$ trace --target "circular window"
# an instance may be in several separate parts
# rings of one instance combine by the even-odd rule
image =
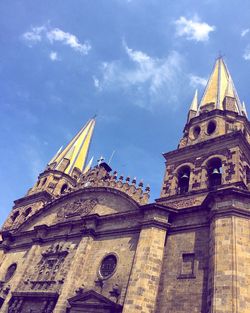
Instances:
[[[208,124],[207,128],[207,132],[210,136],[213,132],[214,134],[214,132],[216,128],[216,122],[214,121],[210,121]]]
[[[114,272],[116,268],[117,264],[117,259],[115,255],[112,254],[107,256],[102,260],[100,267],[99,274],[100,272],[101,277],[105,279],[111,276]]]
[[[193,129],[193,138],[196,139],[199,135],[201,130],[200,126],[195,126]]]
[[[16,270],[17,266],[17,264],[15,263],[11,265],[10,265],[7,270],[5,277],[5,282],[9,281],[13,276]]]

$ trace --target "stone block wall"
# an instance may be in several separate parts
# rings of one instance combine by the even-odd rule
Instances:
[[[158,289],[162,264],[163,255],[166,230],[152,227],[142,229],[140,235],[132,270],[124,305],[123,313],[143,313],[154,313],[156,306],[156,300],[158,293]]]
[[[164,256],[157,305],[156,313],[164,313],[168,312],[181,313],[193,312],[191,313],[206,313],[207,278],[208,272],[208,238],[209,230],[207,226],[196,230],[190,230],[173,233],[168,235],[164,252]]]
[[[210,258],[209,262],[210,266],[209,279],[208,313],[249,313],[250,303],[250,240],[250,223],[249,219],[237,217],[238,216],[216,217],[211,224],[210,237]]]

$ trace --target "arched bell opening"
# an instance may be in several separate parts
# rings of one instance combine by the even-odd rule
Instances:
[[[18,212],[20,211],[16,211],[12,214],[11,219],[13,223],[15,220],[16,220],[20,213]]]
[[[68,187],[67,183],[66,185],[65,183],[61,188],[61,194],[63,194],[67,191]]]
[[[32,210],[31,206],[30,208],[29,206],[24,212],[24,214],[23,212],[24,217],[28,217]]]
[[[190,171],[190,168],[187,166],[183,166],[178,172],[178,193],[181,194],[187,193],[189,190]]]
[[[217,158],[213,158],[208,162],[207,166],[208,180],[208,184],[210,188],[218,186],[222,184],[222,163],[221,159]]]

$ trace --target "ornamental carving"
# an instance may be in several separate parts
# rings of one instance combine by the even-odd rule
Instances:
[[[48,248],[42,252],[40,261],[34,266],[35,270],[29,276],[28,274],[28,279],[24,281],[23,289],[28,290],[47,290],[56,291],[60,289],[60,285],[64,284],[64,275],[65,277],[64,269],[64,263],[66,258],[69,253],[70,247],[66,244],[61,243],[52,245]]]
[[[96,199],[79,199],[72,201],[65,204],[63,208],[57,213],[57,217],[61,219],[74,218],[72,217],[79,216],[84,216],[89,214],[94,208],[98,203],[98,200]]]
[[[173,208],[179,209],[180,208],[190,207],[199,205],[203,202],[202,201],[201,199],[195,199],[191,198],[193,199],[187,199],[176,201],[169,203],[170,202],[164,203],[167,205]]]

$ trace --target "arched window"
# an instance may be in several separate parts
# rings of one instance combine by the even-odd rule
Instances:
[[[19,211],[17,211],[13,213],[11,217],[12,221],[14,222],[17,218],[19,215]]]
[[[47,180],[47,178],[44,178],[43,183],[42,181],[42,186],[44,186]]]
[[[24,217],[26,217],[31,213],[32,209],[33,208],[29,207],[24,211],[24,214],[23,212]]]
[[[61,194],[65,193],[68,188],[68,186],[69,185],[65,184],[61,187]]]
[[[208,163],[207,165],[208,181],[209,188],[214,187],[221,185],[222,181],[222,164],[221,159],[217,158],[212,158]]]
[[[178,192],[179,194],[183,194],[187,192],[188,192],[189,188],[190,172],[190,168],[187,166],[183,166],[178,172]]]
[[[17,265],[18,264],[14,263],[10,265],[7,270],[5,276],[5,282],[9,281],[13,276],[16,270],[17,266]]]

